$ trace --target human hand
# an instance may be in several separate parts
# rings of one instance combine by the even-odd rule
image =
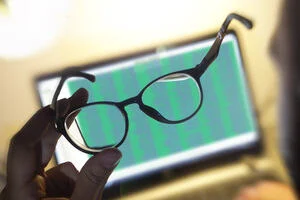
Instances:
[[[45,168],[49,162],[54,152],[56,144],[60,136],[54,126],[55,112],[48,106],[39,110],[12,139],[10,144],[7,162],[7,184],[0,196],[0,200],[21,200],[33,199],[62,200],[66,199],[79,200],[85,199],[89,200],[98,199],[102,199],[102,195],[105,183],[115,167],[118,163],[121,157],[120,151],[114,148],[104,150],[89,159],[79,173],[70,162],[59,165],[45,172]],[[78,107],[86,103],[88,98],[88,94],[86,90],[80,88],[73,96],[68,99],[59,100],[58,104],[61,116],[65,115],[67,111]]]
[[[264,181],[260,182],[255,185],[244,188],[240,191],[235,200],[295,200],[297,199],[292,189],[288,186],[282,183],[271,181]]]

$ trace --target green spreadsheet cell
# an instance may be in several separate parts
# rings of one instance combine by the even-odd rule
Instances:
[[[200,79],[203,90],[203,105],[197,114],[188,121],[178,124],[165,124],[152,119],[140,110],[138,104],[131,104],[125,108],[128,114],[129,122],[129,129],[127,138],[120,148],[124,155],[118,167],[120,169],[143,163],[217,142],[243,134],[256,131],[244,75],[239,56],[239,50],[233,41],[228,40],[222,44],[219,55]],[[118,102],[137,95],[149,82],[163,75],[180,70],[191,68],[198,64],[202,60],[209,48],[204,46],[182,53],[174,54],[164,57],[154,57],[150,59],[141,59],[129,66],[105,73],[96,74],[96,83],[91,83],[82,79],[76,79],[68,81],[68,87],[72,95],[78,88],[85,87],[89,92],[89,102],[102,101],[113,101]],[[186,81],[173,85],[169,83],[158,83],[164,86],[153,86],[143,98],[145,102],[153,107],[157,105],[163,112],[169,112],[170,117],[175,117],[198,105],[200,97],[195,88],[195,83]],[[89,117],[82,115],[77,117],[78,125],[84,130],[83,137],[88,146],[96,146],[100,144],[111,143],[118,139],[123,132],[124,122],[117,111],[109,108],[101,108],[97,110],[87,112]],[[91,123],[97,123],[96,127]]]

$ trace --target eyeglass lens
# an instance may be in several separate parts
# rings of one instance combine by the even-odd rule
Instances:
[[[84,107],[74,111],[67,116],[66,121],[72,121],[72,124],[68,127],[66,127],[66,131],[73,141],[74,141],[80,146],[86,148],[99,148],[107,146],[114,146],[120,142],[125,134],[125,130],[126,126],[124,117],[121,111],[115,106],[111,104],[97,104]],[[71,120],[75,114],[76,115],[75,120]]]
[[[197,82],[190,76],[186,74],[180,73],[168,75],[157,80],[147,87],[142,96],[142,100],[144,104],[149,106],[155,109],[165,118],[171,121],[176,121],[184,119],[188,117],[194,113],[198,107],[200,103],[201,94]]]

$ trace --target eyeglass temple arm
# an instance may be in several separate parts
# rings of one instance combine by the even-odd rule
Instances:
[[[208,53],[206,55],[202,61],[197,67],[200,66],[204,67],[203,71],[204,72],[208,67],[216,58],[218,56],[220,47],[223,40],[225,36],[229,25],[233,18],[239,21],[249,29],[250,29],[253,27],[253,23],[248,19],[247,19],[244,17],[234,13],[230,13],[232,14],[229,14],[223,23],[221,28],[217,34],[216,40],[214,42]]]
[[[57,100],[60,93],[63,85],[66,80],[71,77],[79,77],[87,79],[92,82],[95,82],[95,76],[84,72],[82,72],[75,68],[69,68],[67,69],[62,71],[61,78],[61,79],[54,94],[50,108],[52,108],[55,112],[56,110],[56,114],[58,114],[58,110],[56,103],[57,105]],[[56,117],[58,117],[57,115]]]

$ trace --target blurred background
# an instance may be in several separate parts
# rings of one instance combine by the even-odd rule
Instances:
[[[62,69],[67,66],[76,65],[113,58],[184,40],[191,39],[216,33],[228,13],[235,12],[252,19],[255,27],[249,31],[242,27],[232,23],[231,28],[235,30],[238,36],[249,82],[253,98],[258,121],[260,126],[265,147],[263,155],[268,161],[267,167],[273,167],[284,182],[290,183],[278,152],[277,137],[277,104],[278,74],[269,54],[270,41],[275,30],[282,2],[281,0],[229,0],[225,1],[213,0],[208,1],[200,0],[167,0],[161,1],[157,0],[147,1],[129,0],[125,1],[117,0],[29,0],[25,1],[17,0],[1,0],[0,5],[0,88],[0,150],[1,174],[5,174],[5,164],[7,149],[11,138],[40,106],[34,82],[35,78],[41,74],[46,74]]]

